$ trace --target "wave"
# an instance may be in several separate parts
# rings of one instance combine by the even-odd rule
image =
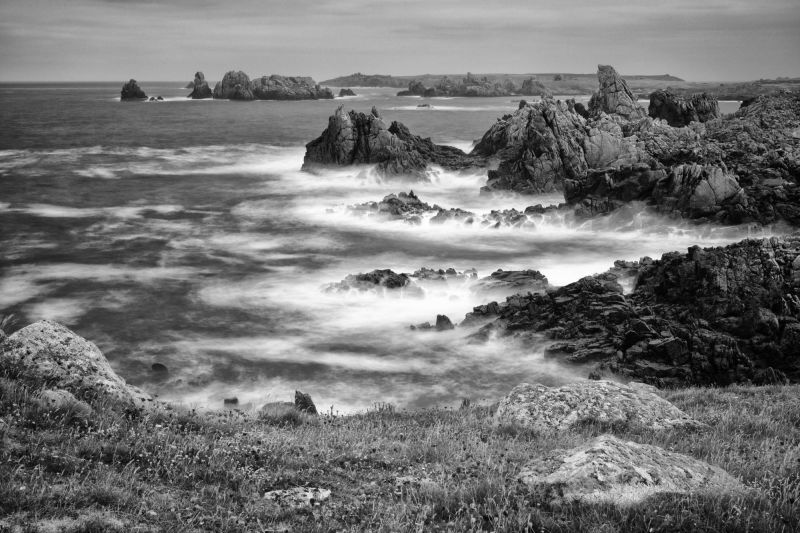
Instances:
[[[156,212],[160,214],[170,214],[182,211],[184,207],[177,205],[153,205],[131,206],[118,206],[87,208],[81,208],[49,204],[29,204],[12,208],[9,204],[2,204],[0,208],[0,212],[26,214],[46,218],[92,218],[96,217],[125,218],[141,217],[145,212]]]

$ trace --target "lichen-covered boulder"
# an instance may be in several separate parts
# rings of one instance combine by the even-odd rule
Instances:
[[[678,427],[703,427],[702,423],[695,420],[666,400],[652,392],[609,381],[600,380],[580,382],[553,388],[538,384],[522,384],[516,387],[501,401],[495,416],[497,423],[509,423],[521,425],[541,432],[567,429],[581,423],[626,424],[641,426],[651,429],[670,429]]]
[[[10,378],[19,379],[37,388],[58,389],[66,391],[78,399],[94,405],[100,404],[116,410],[135,410],[152,407],[153,398],[139,389],[129,385],[113,371],[109,363],[97,346],[79,336],[64,326],[49,320],[44,320],[32,324],[9,336],[0,348],[0,363]]]
[[[569,450],[558,450],[542,457],[537,457],[526,463],[520,472],[518,479],[527,486],[538,496],[552,504],[559,505],[577,502],[593,504],[610,504],[622,507],[639,503],[656,494],[700,494],[743,493],[746,489],[739,481],[720,468],[682,454],[667,451],[659,447],[622,440],[610,435],[601,435],[588,443]]]

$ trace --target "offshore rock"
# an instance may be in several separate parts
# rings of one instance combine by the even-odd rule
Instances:
[[[619,76],[613,67],[608,65],[598,65],[599,90],[593,94],[589,102],[589,113],[595,117],[602,113],[617,115],[627,120],[642,118],[646,116],[645,110],[638,105],[636,96],[631,92],[623,78]]]
[[[544,292],[549,286],[547,278],[537,270],[505,271],[499,269],[487,277],[482,278],[471,287],[471,291],[482,294],[501,294],[506,295],[518,293],[534,292]]]
[[[321,167],[367,164],[376,164],[378,172],[386,176],[405,176],[423,180],[427,179],[426,170],[429,164],[435,164],[450,169],[458,170],[486,164],[481,158],[469,156],[457,148],[436,145],[430,140],[414,135],[401,123],[395,121],[388,127],[376,113],[365,114],[352,111],[346,113],[341,105],[330,118],[328,126],[319,137],[306,145],[303,169],[308,170]]]
[[[541,432],[566,430],[578,424],[591,423],[632,425],[659,430],[683,427],[700,427],[705,426],[653,392],[609,381],[584,381],[555,388],[524,383],[514,388],[500,403],[495,416],[495,422],[516,424]]]
[[[79,400],[94,404],[105,404],[115,410],[128,411],[151,407],[153,403],[152,397],[135,387],[129,385],[113,371],[109,363],[97,347],[56,322],[44,320],[27,326],[7,338],[0,351],[0,363],[11,378],[20,380],[33,386],[66,391]]]
[[[120,100],[124,101],[143,100],[147,98],[147,96],[143,90],[139,86],[136,80],[131,79],[122,86]]]
[[[338,97],[352,96],[356,96],[356,94],[352,89],[348,88],[341,88],[339,92]]]
[[[213,98],[218,99],[243,100],[253,100],[254,98],[249,77],[242,71],[228,71],[224,76],[222,80],[216,84],[213,93]]]
[[[321,87],[311,77],[286,77],[275,74],[254,79],[250,84],[250,88],[255,99],[266,100],[304,100],[333,99],[334,95],[330,89]]]
[[[408,296],[424,296],[424,291],[411,280],[408,274],[400,274],[388,269],[378,269],[367,273],[351,274],[340,282],[329,284],[323,288],[324,292],[333,293],[340,293],[353,291],[360,292],[373,292],[385,294],[389,291]]]
[[[519,475],[519,480],[529,487],[537,497],[556,505],[578,502],[590,504],[610,504],[622,507],[639,503],[656,494],[703,494],[741,493],[746,490],[741,483],[720,468],[682,454],[667,451],[659,447],[621,440],[611,435],[601,435],[588,443],[569,450],[557,450],[543,457],[534,458],[523,467]]]
[[[204,99],[213,97],[213,93],[205,79],[203,72],[198,71],[195,75],[192,87],[192,92],[187,96],[192,99]]]
[[[541,82],[531,77],[524,80],[519,92],[519,94],[526,96],[552,96],[552,94],[546,86]]]
[[[800,382],[800,234],[781,238],[745,240],[725,247],[701,249],[694,246],[685,254],[675,252],[666,254],[659,260],[644,259],[635,267],[621,270],[636,272],[636,286],[630,294],[623,294],[620,275],[613,272],[586,278],[544,294],[514,295],[501,304],[495,302],[477,307],[464,319],[466,323],[488,323],[472,335],[477,340],[486,338],[489,333],[517,337],[520,341],[541,343],[543,338],[552,341],[544,355],[568,363],[589,365],[654,385],[725,385],[736,382]]]
[[[668,89],[660,89],[651,93],[648,111],[649,117],[666,120],[670,126],[679,127],[685,126],[693,122],[706,122],[720,117],[719,104],[715,97],[706,93],[700,93],[694,94],[687,98],[672,92]]]

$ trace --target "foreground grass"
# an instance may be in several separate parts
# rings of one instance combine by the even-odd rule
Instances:
[[[101,409],[88,421],[74,412],[46,413],[32,399],[34,392],[10,380],[0,380],[0,531],[528,531],[532,532],[697,531],[743,531],[787,532],[800,530],[800,386],[734,387],[723,389],[690,389],[665,393],[669,400],[712,427],[703,431],[655,432],[633,427],[586,427],[553,435],[540,435],[513,427],[494,427],[489,407],[404,413],[385,408],[354,416],[309,418],[298,416],[260,418],[255,414],[235,411],[207,414],[172,409],[141,417],[126,417]],[[621,509],[603,505],[578,505],[556,508],[528,493],[515,479],[524,461],[556,448],[569,448],[608,430],[635,441],[654,444],[719,465],[754,489],[747,495],[668,496],[653,498],[638,506]],[[291,508],[263,498],[265,491],[298,486],[330,488],[333,496],[322,505]]]

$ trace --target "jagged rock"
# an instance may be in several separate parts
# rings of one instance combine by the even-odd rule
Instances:
[[[61,389],[70,393],[78,399],[93,404],[104,404],[115,410],[135,410],[152,407],[153,398],[136,387],[128,385],[115,373],[106,359],[97,347],[56,322],[43,320],[25,327],[7,338],[0,353],[0,362],[11,378],[21,380],[35,387],[46,387],[52,389]]]
[[[505,271],[498,269],[489,276],[480,279],[471,288],[472,291],[482,294],[506,295],[518,293],[534,292],[544,292],[549,286],[547,278],[537,270]]]
[[[653,198],[661,210],[668,212],[675,210],[689,218],[694,218],[717,215],[720,211],[733,209],[737,206],[746,205],[747,199],[735,176],[728,174],[726,169],[710,165],[705,166],[693,164],[675,166],[667,179],[662,179],[653,193]]]
[[[213,97],[213,93],[205,79],[203,72],[199,71],[196,72],[192,86],[192,92],[188,96],[188,98],[195,99],[204,99]]]
[[[746,490],[741,483],[720,468],[682,454],[667,451],[656,446],[624,441],[611,435],[601,435],[588,443],[569,450],[557,450],[543,457],[537,457],[525,464],[519,475],[519,480],[530,488],[537,497],[556,505],[578,502],[590,504],[610,504],[621,506],[637,504],[656,494],[705,494],[741,493]]]
[[[433,87],[425,87],[423,83],[417,80],[413,80],[408,84],[408,89],[397,93],[398,96],[422,96],[426,97],[439,96],[484,97],[490,97],[507,96],[516,93],[516,86],[508,79],[505,84],[490,81],[485,77],[478,79],[469,74],[457,83],[445,76]]]
[[[496,422],[517,424],[541,432],[563,430],[584,423],[618,424],[638,426],[658,430],[685,427],[704,427],[702,423],[695,420],[666,400],[652,392],[609,381],[600,381],[579,382],[555,388],[524,383],[516,387],[500,403],[495,416]]]
[[[228,71],[224,76],[222,80],[216,84],[213,93],[213,98],[218,99],[243,100],[252,100],[255,98],[251,89],[251,83],[247,74],[242,71]]]
[[[348,88],[341,88],[338,95],[339,97],[352,96],[356,96],[356,94],[352,89]]]
[[[435,327],[436,331],[442,331],[451,330],[455,327],[450,319],[445,315],[437,315]]]
[[[131,79],[126,83],[124,84],[121,90],[121,94],[120,99],[122,101],[143,100],[147,98],[147,96],[143,90],[139,86],[136,80]]]
[[[388,176],[407,176],[419,179],[427,179],[425,171],[429,164],[436,164],[449,169],[462,169],[485,164],[480,158],[469,156],[454,147],[434,145],[430,139],[424,139],[412,134],[402,123],[394,122],[387,128],[385,123],[376,113],[366,114],[353,111],[346,113],[341,105],[329,119],[329,124],[320,137],[307,144],[303,166],[303,170],[310,170],[317,167],[368,164],[376,164],[379,172]]]
[[[685,126],[694,121],[699,122],[705,122],[719,117],[720,113],[717,99],[706,93],[693,94],[688,98],[674,93],[667,89],[659,89],[651,94],[648,110],[649,117],[666,120],[672,126],[678,127]]]
[[[250,84],[250,88],[255,99],[266,100],[287,100],[330,99],[334,97],[332,91],[328,88],[321,88],[311,77],[286,77],[274,74],[270,76],[264,76],[254,79]]]
[[[345,279],[340,282],[328,284],[323,290],[330,293],[356,291],[370,291],[374,292],[395,291],[401,294],[409,296],[423,296],[424,292],[410,278],[407,274],[398,274],[391,270],[386,269],[353,275],[348,275]]]
[[[297,409],[301,412],[313,415],[317,415],[317,410],[313,401],[310,395],[299,391],[295,391],[295,397],[294,404]]]
[[[597,116],[601,113],[618,115],[627,120],[646,117],[645,111],[638,105],[636,96],[631,92],[623,78],[619,76],[613,67],[608,65],[598,65],[599,90],[592,95],[589,104],[590,115]]]
[[[477,271],[474,269],[468,269],[462,272],[458,271],[454,268],[440,269],[435,269],[423,267],[408,276],[418,280],[442,282],[453,281],[463,281],[477,278]]]
[[[552,96],[552,94],[544,84],[531,77],[524,80],[519,92],[519,94],[527,96]]]
[[[781,238],[749,240],[719,248],[690,248],[687,254],[670,253],[657,260],[643,259],[636,267],[623,265],[608,273],[586,278],[544,294],[516,294],[500,304],[495,302],[475,307],[461,325],[485,324],[471,336],[476,341],[495,335],[514,336],[525,342],[541,342],[542,336],[554,342],[545,350],[545,355],[567,363],[592,364],[597,368],[652,384],[669,385],[720,385],[766,379],[772,374],[779,380],[800,381],[800,285],[800,234]],[[620,276],[637,275],[635,288],[628,294],[623,294]]]

